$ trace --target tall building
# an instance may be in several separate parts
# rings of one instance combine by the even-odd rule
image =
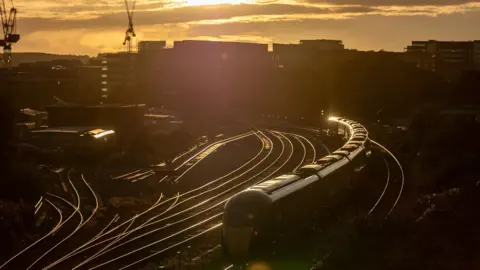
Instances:
[[[432,71],[437,73],[449,80],[455,80],[463,71],[478,68],[480,67],[480,41],[443,41],[429,40],[427,41],[412,41],[411,45],[407,46],[405,49],[405,60],[416,65],[418,68]]]
[[[137,60],[137,82],[136,80],[137,89],[143,91],[144,94],[143,99],[150,104],[154,104],[158,106],[172,107],[174,95],[176,91],[172,84],[173,78],[170,71],[171,67],[173,52],[171,48],[166,48],[166,41],[142,41],[139,45],[139,50]]]
[[[137,72],[136,67],[137,53],[106,53],[99,56],[102,64],[101,81],[102,86],[101,89],[102,94],[101,95],[103,102],[111,103],[126,102],[134,102],[136,101],[131,99],[135,97],[134,93],[135,89],[136,73]]]

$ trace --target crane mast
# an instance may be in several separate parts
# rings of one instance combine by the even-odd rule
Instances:
[[[0,44],[3,48],[3,62],[10,70],[11,66],[11,57],[12,45],[20,40],[20,35],[16,33],[16,20],[17,10],[13,4],[13,0],[10,0],[11,4],[11,7],[8,13],[6,7],[5,0],[0,0],[0,17],[2,26],[3,34],[3,39],[0,40]]]
[[[132,5],[132,9],[130,10],[127,0],[124,0],[126,8],[128,19],[128,27],[125,34],[125,38],[123,44],[123,45],[127,45],[127,49],[128,53],[131,53],[132,47],[132,39],[137,36],[136,35],[134,30],[133,21],[133,17],[135,8],[136,0],[134,0]]]

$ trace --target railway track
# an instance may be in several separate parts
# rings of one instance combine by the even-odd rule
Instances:
[[[93,247],[97,247],[104,243],[108,244],[98,252],[98,251],[89,259],[92,260],[108,251],[110,247],[119,242],[132,233],[140,230],[144,227],[149,225],[150,222],[171,210],[177,205],[180,194],[177,197],[162,201],[161,198],[149,208],[142,212],[114,227],[109,229],[87,242],[87,245],[82,245],[69,255],[74,256],[86,251]],[[158,206],[168,205],[166,204],[175,199],[174,203],[165,210],[156,215],[154,212],[155,208],[162,209]],[[182,197],[190,194],[208,185],[208,184],[201,187],[183,194]],[[147,212],[154,215],[145,220]],[[102,241],[98,241],[110,235],[111,237]],[[143,215],[144,220],[140,219]],[[123,229],[126,225],[128,228]],[[55,262],[54,264],[49,267],[55,266]],[[211,181],[209,185],[213,185]],[[185,164],[189,161],[187,161],[182,164]],[[133,225],[134,223],[139,225]]]
[[[375,203],[370,209],[367,214],[367,216],[380,217],[388,217],[395,209],[402,195],[405,181],[404,174],[402,166],[396,157],[384,146],[374,141],[371,141],[374,148],[382,157],[386,173],[385,184],[378,198]]]
[[[387,218],[395,209],[402,196],[405,179],[402,165],[391,151],[389,151],[386,147],[375,141],[371,140],[374,151],[381,156],[382,164],[379,165],[384,167],[384,173],[377,175],[382,179],[381,183],[382,187],[377,196],[374,203],[367,209],[366,217]],[[308,137],[314,134],[318,134],[321,130],[308,127],[293,127],[296,129],[305,131],[304,135]],[[319,150],[330,154],[329,148],[321,142],[316,142]]]
[[[330,220],[326,217],[320,221],[324,226],[320,231],[317,227],[323,225],[316,225],[319,221],[314,218],[311,219],[316,221],[311,224],[312,228],[306,228],[306,232],[301,235],[297,235],[293,238],[278,240],[272,248],[273,254],[277,253],[282,255],[272,255],[272,258],[266,260],[267,265],[276,265],[288,256],[293,256],[292,251],[296,250],[303,254],[296,259],[299,261],[305,261],[306,265],[314,257],[320,258],[324,256],[328,257],[334,250],[335,248],[324,250],[319,254],[314,254],[310,251],[316,250],[316,242],[327,236],[327,241],[332,241],[332,236],[334,240],[331,245],[336,246],[333,242],[342,242],[345,236],[335,236],[335,232],[341,227],[349,228],[357,218],[363,219],[365,217],[370,220],[383,220],[389,217],[394,211],[402,196],[405,179],[403,169],[397,158],[384,146],[372,140],[373,151],[376,159],[375,164],[376,169],[369,168],[368,173],[363,171],[355,179],[367,192],[358,195],[359,190],[351,190],[349,197],[351,203],[339,206],[340,211],[337,218]],[[329,152],[329,149],[324,145],[319,145],[320,151]],[[233,265],[228,265],[222,269],[233,269]],[[318,132],[315,130],[305,130],[313,134]],[[294,239],[303,239],[308,237],[301,243]],[[359,202],[354,206],[350,205],[354,201]],[[317,239],[309,242],[308,238]],[[326,244],[320,244],[321,248]]]
[[[292,157],[293,151],[293,146],[290,150],[286,149],[292,142],[287,138],[273,132],[268,135],[264,135],[273,147],[269,150],[267,155],[259,162],[252,166],[254,168],[263,163],[268,164],[259,172],[254,173],[251,167],[242,173],[223,183],[220,185],[228,184],[237,179],[234,186],[230,186],[225,190],[218,192],[212,196],[197,204],[152,223],[148,225],[171,223],[154,229],[126,242],[131,242],[147,236],[150,241],[153,233],[170,229],[174,226],[189,224],[195,219],[195,225],[186,228],[189,230],[195,230],[196,234],[185,234],[182,238],[192,239],[218,227],[220,223],[204,225],[204,223],[214,217],[218,218],[217,222],[220,222],[221,212],[224,204],[227,199],[237,191],[251,185],[252,181],[262,181],[269,178],[281,169],[285,167],[285,164],[289,162]],[[163,237],[149,244],[145,244],[140,248],[134,249],[129,252],[106,261],[106,262],[95,265],[92,269],[102,267],[106,267],[110,264],[114,263],[118,263],[118,260],[124,260],[128,256],[133,256],[135,252],[140,260],[134,260],[133,262],[116,264],[110,269],[122,269],[121,267],[142,262],[149,256],[145,254],[140,253],[154,245],[158,245],[170,239],[172,235],[179,237],[178,232],[183,232],[183,230],[177,230],[177,233],[169,232],[167,238]],[[281,150],[277,157],[271,157],[275,144],[273,141],[275,138],[281,143]],[[172,223],[172,218],[185,214],[185,210],[190,211],[195,210],[190,215],[183,218]],[[176,247],[177,243],[170,242],[161,251],[162,253],[172,250],[172,246]],[[201,218],[206,215],[211,217],[201,220],[195,218]],[[251,176],[246,173],[255,174]],[[211,205],[206,203],[211,201]],[[185,240],[174,242],[184,242]],[[159,255],[157,251],[154,255]],[[263,177],[258,179],[259,175]]]
[[[179,163],[175,169],[183,171],[176,181],[180,181],[187,175],[193,171],[196,166],[201,166],[201,160],[215,152],[207,150],[215,144],[233,142],[253,135],[262,143],[259,151],[238,168],[188,191],[180,193],[168,198],[162,195],[147,209],[122,221],[117,214],[105,217],[102,228],[85,228],[97,214],[99,207],[99,201],[96,193],[83,174],[70,170],[65,181],[68,185],[69,194],[62,196],[47,193],[44,206],[52,207],[57,213],[58,223],[46,234],[6,261],[0,268],[12,269],[124,269],[143,263],[155,256],[168,258],[175,250],[188,243],[192,243],[208,234],[214,234],[221,225],[222,208],[227,199],[237,192],[253,184],[270,178],[275,175],[288,172],[315,159],[318,152],[310,141],[302,135],[278,131],[259,130],[233,137],[209,145],[187,158],[188,152],[174,161]],[[219,241],[208,244],[197,243],[195,249],[197,254],[216,246]],[[27,255],[30,250],[41,250]],[[202,159],[194,160],[203,153]]]

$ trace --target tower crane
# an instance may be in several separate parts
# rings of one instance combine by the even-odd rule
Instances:
[[[132,7],[130,10],[127,0],[124,0],[125,2],[126,9],[128,18],[128,27],[125,34],[125,38],[123,44],[123,45],[127,45],[127,49],[128,53],[130,53],[132,48],[132,38],[136,37],[133,24],[133,17],[135,8],[136,0],[133,0]]]
[[[16,33],[16,19],[17,9],[14,7],[13,0],[10,0],[11,4],[11,7],[8,13],[6,8],[5,1],[7,0],[0,0],[0,14],[3,33],[3,38],[0,42],[0,44],[3,48],[4,56],[3,54],[4,59],[3,60],[7,67],[11,69],[11,56],[12,44],[18,42],[20,38],[20,35]]]

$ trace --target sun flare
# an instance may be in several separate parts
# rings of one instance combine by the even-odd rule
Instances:
[[[185,3],[185,5],[193,6],[204,5],[209,5],[228,4],[235,4],[248,3],[252,3],[255,1],[251,0],[186,0]]]

